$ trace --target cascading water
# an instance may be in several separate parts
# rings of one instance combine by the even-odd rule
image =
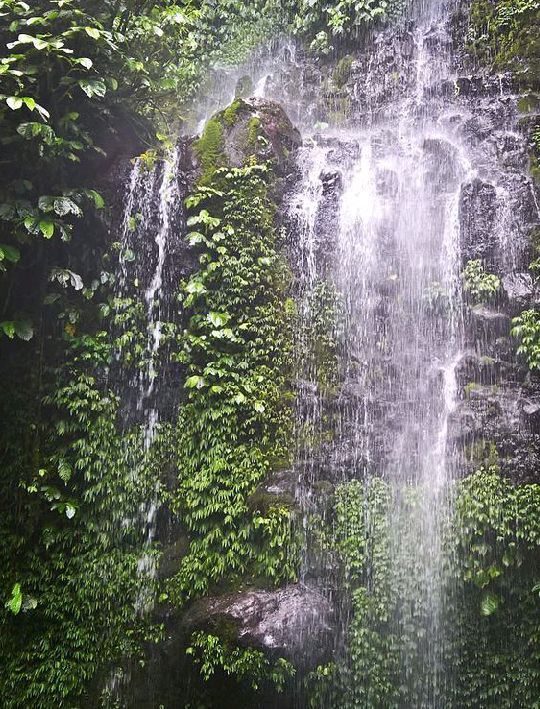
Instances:
[[[459,96],[449,9],[436,0],[412,4],[406,29],[390,31],[371,48],[366,73],[354,86],[360,109],[343,129],[330,129],[305,144],[299,162],[304,168],[299,190],[291,197],[289,211],[299,249],[300,334],[311,333],[312,339],[299,336],[300,362],[298,397],[298,493],[307,538],[302,580],[338,598],[341,631],[333,652],[346,666],[341,706],[449,707],[453,684],[451,646],[452,558],[444,543],[452,511],[453,454],[448,439],[449,422],[457,402],[456,370],[466,346],[461,287],[464,195],[479,171],[496,176],[497,160],[481,152],[464,129],[473,112]],[[350,569],[345,580],[336,576],[331,550],[323,551],[315,529],[325,508],[314,492],[329,481],[341,492],[361,481],[357,515],[362,532],[356,539],[366,566],[361,588]],[[497,231],[502,265],[511,269],[522,246],[516,216],[506,188],[493,188],[500,221]],[[321,342],[313,326],[321,287],[335,293],[332,335],[336,340],[334,383],[329,387]],[[362,641],[355,633],[355,617],[378,638],[380,653],[376,663],[361,657]],[[402,74],[388,76],[388,51],[399,36]],[[391,677],[396,689],[384,692],[369,675],[385,665],[383,681]],[[385,492],[377,514],[372,501],[381,484]]]
[[[182,207],[178,178],[181,150],[177,145],[166,160],[150,169],[146,168],[140,158],[135,160],[131,173],[122,223],[122,240],[120,244],[120,276],[118,285],[117,302],[120,308],[126,307],[126,298],[149,279],[144,291],[144,298],[146,329],[146,342],[139,366],[130,383],[136,398],[136,410],[141,413],[144,430],[144,451],[148,451],[154,439],[159,417],[158,404],[154,395],[157,375],[157,363],[163,338],[166,319],[171,316],[166,307],[170,305],[171,293],[167,292],[165,299],[162,290],[167,275],[164,271],[167,259],[171,257],[171,242],[175,237],[173,229],[178,222],[178,214]],[[157,505],[156,500],[148,500],[140,512],[140,524],[144,531],[146,545],[150,547],[155,536]],[[140,574],[155,574],[155,568],[151,557],[146,555],[139,561]],[[136,257],[138,253],[140,261],[131,270],[128,266]],[[141,606],[147,607],[149,603],[141,598]],[[149,237],[153,237],[153,243],[143,243]],[[118,357],[123,357],[120,349]]]
[[[153,446],[158,435],[161,418],[168,419],[172,412],[167,400],[175,396],[170,387],[170,369],[174,366],[169,360],[168,343],[174,331],[177,316],[174,306],[174,296],[183,266],[174,260],[181,242],[181,226],[183,215],[183,199],[180,169],[182,147],[180,143],[162,160],[147,164],[143,158],[135,158],[127,181],[120,228],[121,238],[117,245],[119,256],[113,300],[116,327],[113,333],[117,346],[112,375],[121,399],[125,425],[136,423],[141,431],[141,450],[135,453],[136,463],[131,472],[133,486],[147,485],[148,469],[152,467]],[[140,504],[136,518],[124,520],[123,527],[135,530],[142,553],[137,562],[139,589],[134,611],[140,616],[148,615],[153,609],[157,568],[154,544],[156,540],[160,485],[159,471],[153,471],[153,489]],[[122,702],[129,693],[132,669],[128,667],[116,668],[104,688],[104,695],[111,701]],[[163,393],[169,388],[168,397]]]

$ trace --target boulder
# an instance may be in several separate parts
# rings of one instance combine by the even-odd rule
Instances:
[[[249,590],[224,596],[206,598],[195,602],[184,617],[184,623],[190,631],[201,629],[219,632],[219,628],[227,627],[229,633],[233,627],[236,641],[245,646],[255,647],[268,652],[273,656],[286,658],[299,667],[315,667],[327,659],[335,632],[333,609],[328,599],[315,589],[303,584],[292,584],[275,591]]]
[[[239,98],[227,109],[220,114],[224,124],[224,151],[230,165],[234,167],[241,167],[249,155],[255,155],[260,161],[274,160],[278,173],[286,172],[291,166],[294,151],[301,145],[301,137],[299,132],[293,125],[279,103],[259,98],[243,99]]]
[[[193,153],[199,170],[199,181],[203,184],[210,182],[218,169],[225,167],[238,168],[253,164],[253,160],[260,164],[271,163],[274,175],[280,178],[288,177],[296,172],[295,151],[301,144],[300,134],[290,121],[283,108],[276,102],[258,98],[243,99],[238,97],[228,108],[219,112],[209,119],[201,136],[193,144]]]

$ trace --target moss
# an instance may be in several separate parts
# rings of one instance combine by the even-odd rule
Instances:
[[[257,145],[261,123],[260,119],[256,116],[252,116],[249,120],[247,126],[247,147],[256,147]]]
[[[520,113],[526,114],[531,113],[537,110],[540,103],[539,97],[534,94],[529,94],[521,97],[518,101],[517,106]]]
[[[277,494],[269,492],[263,488],[258,488],[253,494],[249,496],[247,503],[249,508],[253,511],[257,511],[262,514],[267,514],[270,509],[276,507],[276,506],[291,509],[295,503],[294,497],[287,493],[281,493]]]
[[[479,384],[475,382],[471,382],[464,386],[464,395],[466,399],[470,399],[473,392],[479,388]]]
[[[495,69],[513,71],[522,86],[531,88],[539,85],[540,77],[540,5],[520,0],[473,0],[470,16],[469,50],[480,62],[492,64]]]
[[[534,250],[535,254],[540,254],[540,226],[534,226],[529,230],[528,239],[529,237],[529,242]]]
[[[353,63],[353,58],[351,55],[347,55],[340,60],[336,66],[333,72],[332,76],[332,80],[335,85],[340,88],[344,86],[350,77]]]
[[[232,644],[236,643],[238,639],[239,627],[239,622],[230,616],[224,614],[212,617],[209,624],[208,630],[225,642]]]
[[[239,97],[226,109],[222,113],[224,123],[228,126],[233,126],[237,118],[238,110],[243,106],[243,102]]]
[[[334,96],[327,100],[328,111],[327,118],[329,123],[334,125],[339,124],[351,117],[351,101],[349,96]]]
[[[212,179],[217,169],[225,164],[223,127],[218,117],[214,117],[208,121],[201,137],[194,145],[194,150],[202,169],[202,174],[200,180],[200,185],[207,185]]]
[[[535,183],[540,186],[540,159],[535,155],[530,156],[530,173],[532,178]],[[537,245],[536,249],[540,251],[540,249]]]

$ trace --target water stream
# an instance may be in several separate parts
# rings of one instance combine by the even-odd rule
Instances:
[[[413,4],[406,30],[389,32],[371,48],[367,69],[355,85],[363,108],[341,128],[331,128],[303,142],[301,187],[290,198],[289,211],[299,251],[300,333],[312,332],[312,341],[299,336],[300,362],[297,417],[299,499],[307,539],[301,581],[321,588],[339,607],[340,631],[333,653],[348,666],[344,706],[448,707],[453,684],[451,650],[452,560],[445,549],[444,534],[452,514],[453,455],[448,439],[449,420],[457,404],[456,368],[466,347],[462,295],[462,193],[478,174],[497,170],[496,160],[487,161],[462,129],[472,112],[454,87],[458,65],[451,33],[451,8],[435,0]],[[362,581],[336,576],[331,550],[323,550],[316,529],[325,514],[324,501],[318,503],[316,489],[352,490],[355,480],[361,483],[357,514],[368,541],[357,535],[365,566]],[[398,677],[396,695],[381,695],[369,677],[369,658],[355,659],[363,650],[355,633],[355,619],[362,613],[381,644],[380,664],[391,663],[387,676]],[[333,293],[335,350],[330,383],[320,337],[312,328],[322,290]],[[501,249],[510,268],[513,262],[512,250],[519,247],[508,190],[496,188],[496,199],[506,242]],[[388,53],[397,49],[401,61],[399,77],[388,71]],[[377,489],[384,489],[384,503],[370,502]]]

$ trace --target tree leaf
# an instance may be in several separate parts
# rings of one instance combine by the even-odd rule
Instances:
[[[185,383],[186,388],[195,388],[199,389],[205,386],[206,382],[203,377],[195,375],[190,377],[186,381],[186,385]]]
[[[85,31],[88,35],[89,36],[94,39],[97,40],[100,38],[101,34],[100,30],[96,28],[92,27],[84,27]]]
[[[81,57],[83,58],[76,58],[74,61],[78,64],[89,70],[93,67],[93,63],[91,59],[86,57]]]
[[[48,220],[41,220],[39,223],[39,229],[45,238],[49,239],[54,235],[55,226],[53,222]]]
[[[79,85],[89,98],[93,98],[95,96],[102,98],[106,95],[106,86],[103,81],[98,79],[86,80],[81,79],[78,82]]]
[[[500,600],[498,596],[493,593],[489,592],[483,596],[481,603],[481,612],[483,616],[490,616],[494,614],[497,610],[500,604]]]
[[[33,338],[34,333],[32,323],[28,320],[21,320],[19,321],[15,321],[15,333],[20,340],[28,341]]]
[[[17,263],[20,259],[20,251],[16,248],[12,246],[6,244],[0,243],[0,260],[6,260],[12,263]]]
[[[21,609],[23,600],[21,587],[19,583],[16,583],[13,587],[11,594],[11,598],[5,603],[5,607],[9,610],[15,615],[18,615]]]
[[[0,327],[4,333],[9,339],[13,339],[15,335],[15,323],[12,321],[4,321],[0,323]]]
[[[19,97],[11,96],[6,99],[6,102],[9,107],[13,110],[17,110],[22,107],[23,103],[23,99]]]

